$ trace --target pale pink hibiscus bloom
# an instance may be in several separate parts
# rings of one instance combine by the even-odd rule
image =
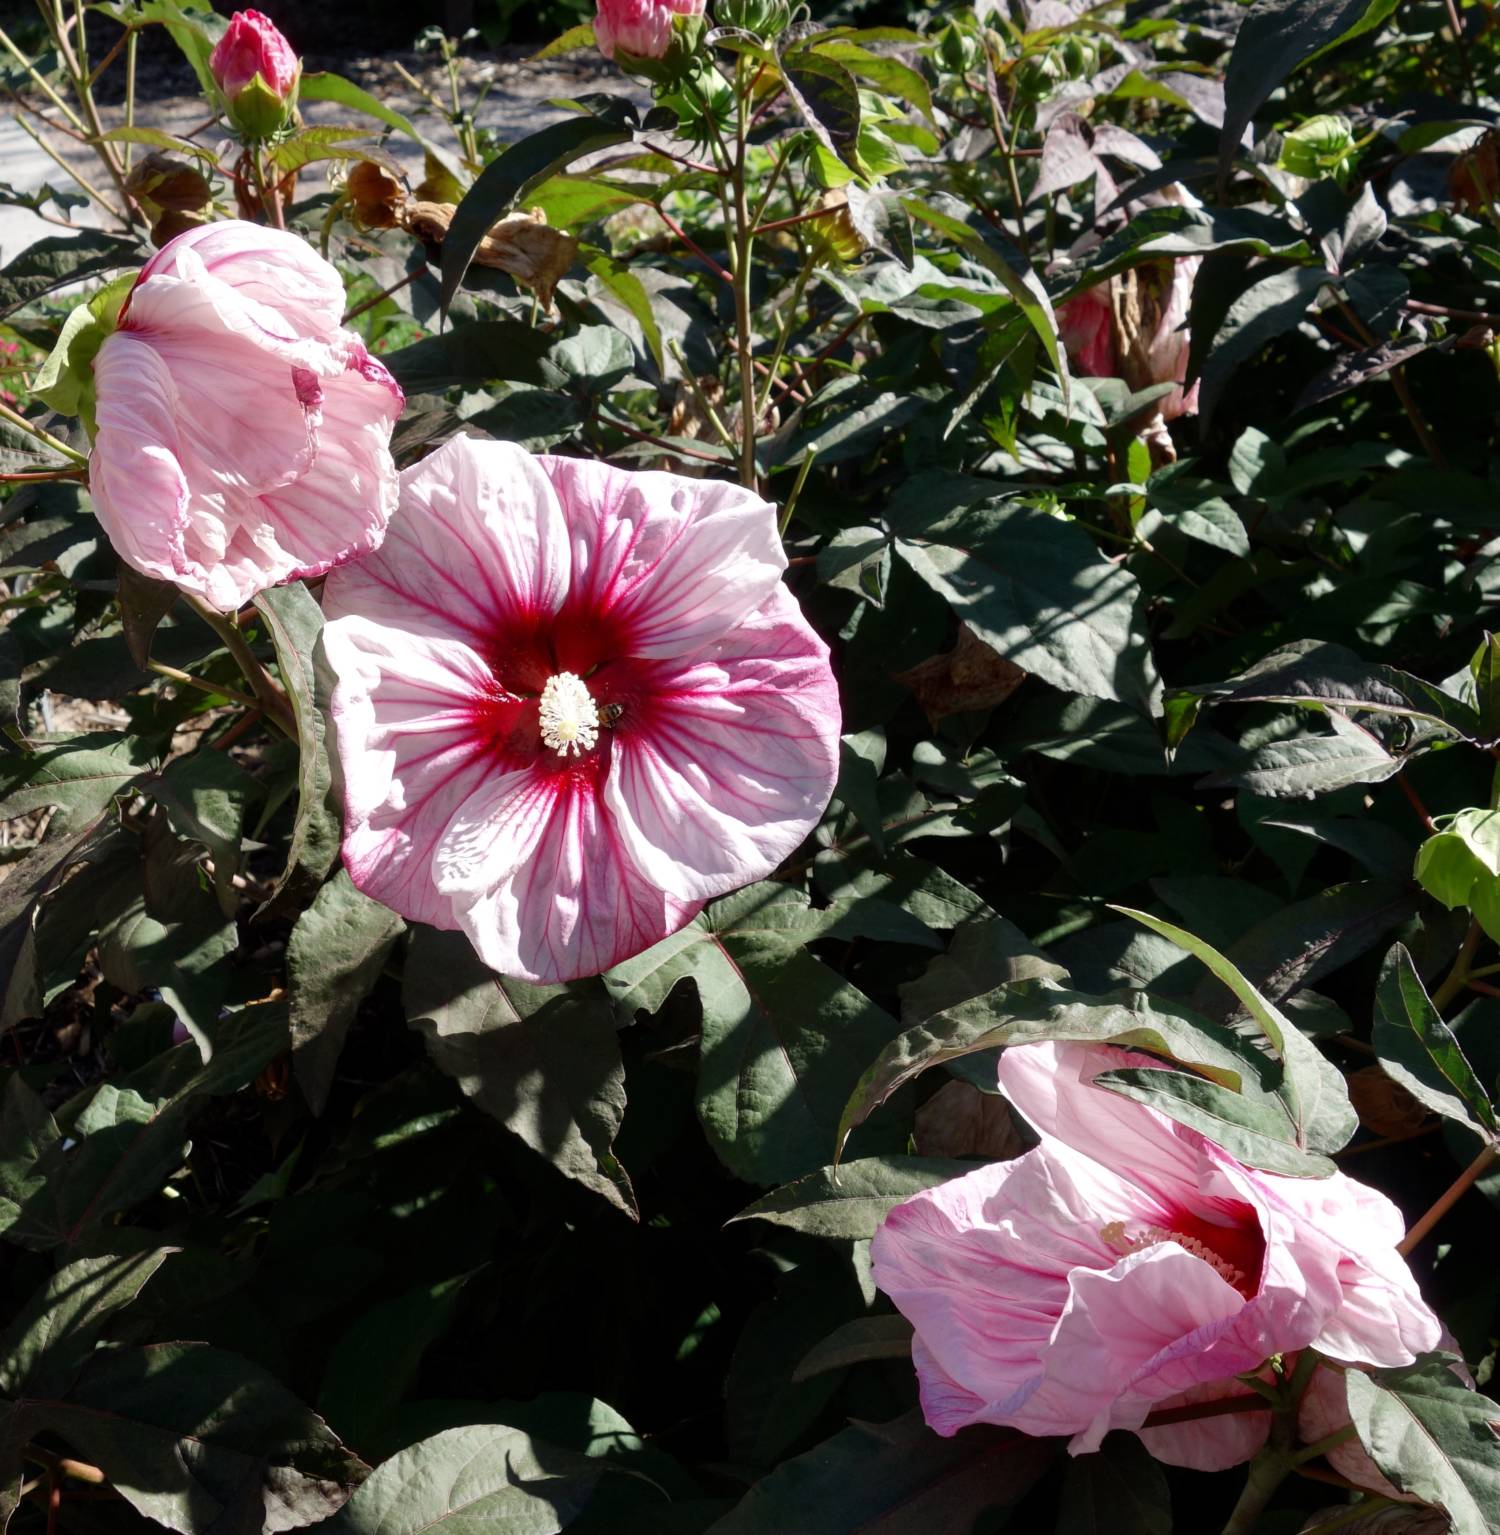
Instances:
[[[510,444],[458,437],[402,475],[401,508],[379,553],[332,574],[324,591],[327,651],[338,679],[332,704],[345,787],[344,861],[356,886],[406,917],[467,934],[486,963],[501,974],[552,982],[599,973],[689,922],[707,899],[767,875],[804,839],[828,802],[837,773],[839,708],[826,650],[779,579],[786,565],[771,506],[737,485],[527,453]]]
[[[660,58],[666,53],[671,40],[674,15],[699,15],[705,10],[705,0],[596,0],[597,10],[594,25],[596,43],[604,56],[613,60],[617,49],[641,58]]]
[[[189,230],[169,242],[147,262],[93,362],[96,426],[90,462],[90,488],[97,514],[120,558],[147,575],[173,582],[222,610],[233,610],[265,587],[322,572],[378,545],[395,504],[398,484],[388,442],[404,398],[392,377],[341,324],[345,292],[337,271],[294,234],[227,220]]]
[[[1101,1070],[1158,1064],[1145,1055],[1102,1046],[1046,1043],[1009,1048],[1001,1057],[998,1085],[1040,1135],[1040,1146],[1013,1161],[991,1164],[897,1205],[873,1242],[875,1280],[916,1328],[913,1349],[926,1421],[942,1435],[976,1422],[1009,1425],[1031,1435],[1068,1435],[1073,1453],[1091,1452],[1111,1429],[1135,1430],[1155,1457],[1198,1470],[1218,1470],[1249,1459],[1265,1441],[1270,1416],[1249,1411],[1142,1429],[1152,1410],[1250,1393],[1235,1376],[1260,1370],[1271,1356],[1310,1347],[1337,1361],[1381,1367],[1403,1366],[1437,1345],[1442,1332],[1396,1248],[1404,1232],[1400,1212],[1383,1195],[1343,1175],[1301,1180],[1247,1168],[1206,1138],[1144,1105],[1091,1085]]]

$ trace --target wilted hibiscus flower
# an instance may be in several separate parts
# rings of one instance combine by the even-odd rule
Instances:
[[[1339,1363],[1394,1368],[1439,1345],[1441,1330],[1396,1248],[1404,1232],[1400,1212],[1383,1195],[1343,1175],[1304,1180],[1252,1170],[1200,1134],[1143,1105],[1092,1085],[1100,1071],[1159,1064],[1146,1055],[1110,1047],[1044,1043],[1007,1048],[1000,1060],[998,1085],[1041,1135],[1040,1145],[1016,1160],[988,1165],[897,1205],[873,1241],[874,1277],[916,1329],[913,1349],[926,1421],[942,1435],[978,1421],[1011,1426],[1031,1435],[1070,1435],[1073,1453],[1092,1452],[1111,1429],[1135,1430],[1158,1459],[1200,1470],[1219,1470],[1249,1459],[1267,1439],[1270,1412],[1233,1413],[1144,1428],[1153,1410],[1252,1395],[1237,1376],[1260,1371],[1272,1356],[1311,1347]]]
[[[674,15],[699,15],[705,9],[705,0],[596,0],[597,6],[594,29],[597,44],[604,57],[614,59],[617,49],[640,58],[659,58],[665,55],[671,39]]]
[[[837,771],[839,708],[826,651],[779,580],[785,565],[771,506],[736,485],[526,453],[508,444],[458,437],[402,475],[401,508],[379,553],[332,573],[324,592],[327,650],[338,680],[331,702],[345,787],[344,861],[356,886],[406,917],[466,933],[487,965],[504,974],[551,982],[594,974],[651,945],[692,918],[707,899],[769,874],[803,839],[829,801]]]
[[[143,268],[91,364],[96,425],[90,463],[90,488],[98,515],[118,555],[136,570],[174,583],[222,610],[233,610],[266,586],[317,574],[378,544],[396,502],[397,480],[388,442],[404,396],[389,373],[341,323],[345,292],[337,271],[294,234],[228,220],[190,230],[169,241]]]

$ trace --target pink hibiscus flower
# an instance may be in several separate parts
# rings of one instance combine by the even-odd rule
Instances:
[[[596,0],[597,8],[594,29],[597,44],[604,57],[614,59],[617,48],[640,58],[659,58],[665,55],[671,40],[674,15],[697,15],[703,12],[706,0]]]
[[[404,396],[389,373],[341,323],[345,292],[337,271],[294,234],[228,220],[190,230],[170,241],[147,262],[92,363],[97,422],[90,461],[90,487],[97,514],[118,555],[135,569],[193,592],[221,610],[233,610],[265,587],[319,573],[378,544],[397,499],[397,480],[388,442]]]
[[[1249,1169],[1202,1136],[1148,1107],[1091,1085],[1101,1070],[1159,1064],[1137,1053],[1107,1047],[1047,1043],[1008,1048],[998,1067],[1000,1088],[1040,1133],[1040,1146],[1013,1161],[989,1165],[897,1205],[873,1242],[874,1277],[916,1329],[913,1351],[926,1421],[942,1435],[976,1422],[1008,1425],[1033,1435],[1069,1435],[1073,1453],[1093,1451],[1110,1429],[1134,1430],[1163,1461],[1203,1470],[1220,1470],[1250,1458],[1266,1440],[1270,1415],[1251,1411],[1142,1429],[1152,1410],[1250,1393],[1235,1376],[1260,1370],[1271,1356],[1310,1347],[1341,1363],[1401,1366],[1438,1345],[1442,1332],[1395,1247],[1404,1233],[1400,1212],[1382,1195],[1343,1175],[1302,1180]]]
[[[344,861],[357,887],[409,918],[467,934],[486,963],[503,974],[550,982],[596,974],[680,928],[712,897],[767,875],[802,841],[825,807],[836,779],[840,714],[827,651],[779,580],[785,565],[771,506],[736,485],[526,453],[510,444],[457,437],[402,476],[400,510],[379,553],[333,573],[324,591],[327,652],[339,680],[331,702],[345,784]]]

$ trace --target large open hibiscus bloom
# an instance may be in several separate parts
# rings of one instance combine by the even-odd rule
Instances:
[[[90,462],[90,488],[98,515],[119,557],[145,574],[172,582],[223,610],[235,609],[263,588],[326,570],[379,544],[398,490],[388,442],[404,396],[389,373],[340,322],[346,297],[340,275],[298,236],[236,220],[193,228],[170,241],[146,263],[93,362],[97,425]]]
[[[338,678],[332,704],[345,787],[344,863],[360,889],[409,918],[465,932],[488,965],[505,974],[552,982],[598,973],[690,921],[707,899],[766,875],[801,842],[828,802],[837,773],[839,709],[826,651],[779,580],[785,564],[770,505],[735,485],[525,453],[512,445],[458,437],[402,475],[400,510],[379,553],[332,573],[324,593],[328,654]]]
[[[1000,1089],[1040,1133],[1040,1146],[1013,1161],[991,1164],[897,1205],[873,1242],[874,1276],[917,1330],[913,1347],[926,1420],[942,1435],[977,1421],[1007,1425],[1033,1435],[1069,1435],[1075,1454],[1095,1449],[1110,1429],[1136,1430],[1157,1458],[1201,1470],[1222,1469],[1250,1458],[1267,1438],[1269,1413],[1230,1414],[1141,1429],[1152,1410],[1250,1393],[1235,1377],[1260,1370],[1270,1357],[1311,1346],[1335,1361],[1386,1367],[1408,1364],[1440,1342],[1441,1330],[1396,1249],[1404,1231],[1400,1212],[1383,1195],[1339,1173],[1319,1180],[1284,1177],[1247,1168],[1206,1138],[1148,1107],[1092,1085],[1102,1070],[1158,1064],[1146,1056],[1110,1047],[1044,1043],[1006,1049],[999,1066]]]

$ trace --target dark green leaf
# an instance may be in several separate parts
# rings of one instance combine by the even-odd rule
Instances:
[[[51,1396],[65,1394],[116,1313],[130,1304],[173,1249],[159,1248],[136,1253],[83,1258],[59,1268],[12,1319],[0,1339],[0,1390],[11,1396]]]
[[[592,1495],[601,1467],[582,1456],[545,1445],[522,1431],[499,1425],[475,1425],[448,1430],[409,1448],[382,1464],[355,1493],[330,1527],[330,1535],[423,1535],[430,1530],[445,1535],[557,1535],[582,1511]]]
[[[1431,1001],[1407,949],[1398,942],[1386,957],[1376,990],[1374,1027],[1372,1041],[1383,1070],[1411,1093],[1428,1110],[1464,1124],[1481,1133],[1495,1134],[1500,1127],[1492,1102],[1453,1033]]]
[[[91,229],[72,237],[50,236],[35,242],[0,270],[0,321],[57,288],[91,276],[139,263],[142,253],[136,242]]]
[[[1342,39],[1353,37],[1381,23],[1395,8],[1397,0],[1262,0],[1240,25],[1225,75],[1225,112],[1220,151],[1221,173],[1226,172],[1255,113],[1273,92],[1296,68],[1321,50]]]
[[[856,1423],[810,1451],[783,1463],[751,1489],[735,1510],[712,1526],[708,1535],[765,1535],[771,1531],[816,1535],[934,1535],[935,1530],[974,1530],[981,1516],[1015,1505],[1046,1471],[1057,1444],[986,1427],[964,1429],[952,1438],[940,1438],[924,1425],[918,1412],[886,1425]]]
[[[530,186],[537,186],[580,156],[631,140],[637,124],[634,106],[624,98],[594,97],[588,114],[551,125],[507,148],[485,168],[458,206],[443,242],[441,306],[445,315],[466,275],[471,259],[488,230],[515,207]]]
[[[1400,1489],[1448,1513],[1454,1535],[1492,1535],[1494,1510],[1500,1506],[1500,1403],[1465,1386],[1442,1359],[1404,1370],[1367,1374],[1352,1368],[1344,1373],[1349,1411],[1362,1443],[1381,1472]]]
[[[356,889],[342,868],[320,891],[293,928],[287,947],[289,1022],[294,1073],[315,1115],[323,1111],[347,1032],[357,1010],[374,985],[405,926],[404,919]]]
[[[658,1010],[679,980],[693,981],[703,1012],[697,1097],[699,1117],[716,1153],[737,1176],[761,1184],[781,1183],[825,1164],[841,1108],[864,1063],[898,1031],[895,1021],[861,992],[813,957],[803,945],[833,928],[843,915],[839,910],[813,911],[802,893],[777,884],[761,884],[716,902],[677,934],[610,971],[605,979],[620,1008]]]
[[[32,1423],[62,1437],[82,1459],[99,1466],[110,1482],[141,1514],[183,1535],[204,1535],[224,1527],[282,1532],[320,1522],[340,1507],[365,1470],[318,1418],[269,1373],[237,1355],[196,1343],[166,1343],[138,1349],[109,1350],[96,1355],[67,1399],[24,1402]]]
[[[634,1217],[637,1208],[628,1177],[610,1150],[625,1109],[624,1078],[613,1016],[605,1000],[591,988],[540,987],[502,977],[482,966],[465,935],[420,928],[413,933],[405,969],[405,1004],[408,1017],[422,1031],[432,1061],[457,1081],[467,1096],[559,1169]]]
[[[1159,1461],[1155,1461],[1137,1437],[1123,1433],[1109,1434],[1098,1451],[1070,1459],[1064,1477],[1054,1535],[1172,1535],[1173,1525],[1170,1491]]]
[[[826,1167],[797,1179],[756,1201],[731,1219],[735,1221],[758,1219],[817,1236],[846,1241],[868,1240],[878,1230],[889,1210],[914,1194],[972,1170],[969,1164],[945,1159],[889,1156],[856,1159],[836,1167]]]
[[[387,354],[383,360],[407,395],[438,392],[453,386],[474,388],[500,380],[542,385],[547,381],[539,363],[553,342],[546,332],[518,320],[498,319],[469,322]]]
[[[281,679],[292,704],[298,739],[297,809],[285,866],[276,880],[266,905],[277,902],[284,892],[297,896],[318,885],[337,858],[341,833],[341,806],[334,783],[326,711],[332,684],[322,646],[323,611],[302,584],[295,583],[261,592],[254,600],[257,610],[265,620],[274,646]]]

